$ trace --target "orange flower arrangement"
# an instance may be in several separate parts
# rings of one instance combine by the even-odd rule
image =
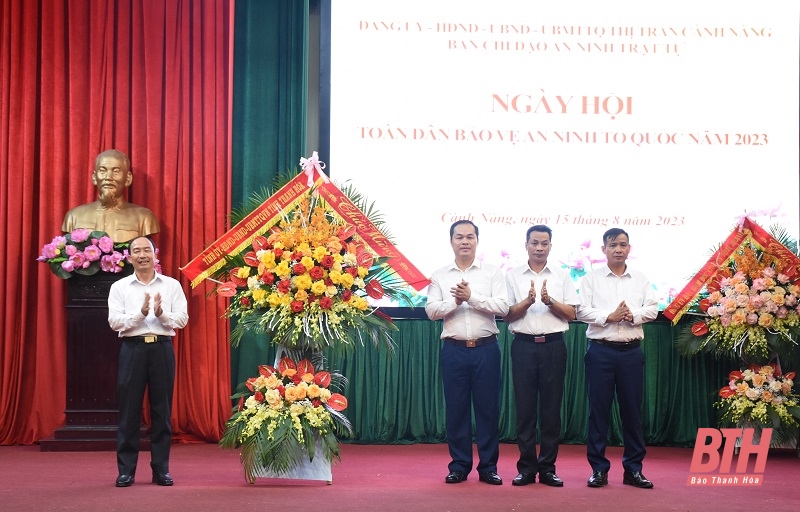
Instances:
[[[254,330],[271,334],[274,342],[290,349],[319,350],[338,344],[351,345],[353,335],[391,344],[389,332],[397,329],[389,317],[380,313],[368,303],[367,297],[380,300],[385,294],[392,296],[405,293],[403,284],[383,258],[376,258],[358,237],[355,227],[344,223],[319,199],[308,193],[294,208],[286,213],[280,223],[268,235],[255,237],[250,251],[243,255],[243,263],[229,271],[229,282],[218,287],[219,292],[233,297],[226,315],[239,318],[230,340],[235,346],[245,331]]]
[[[264,365],[259,366],[259,376],[250,378],[240,386],[232,398],[238,399],[238,403],[226,425],[226,431],[220,443],[223,448],[240,449],[246,479],[252,483],[263,469],[279,473],[286,473],[301,463],[296,454],[301,450],[311,462],[317,456],[316,445],[319,440],[323,456],[328,461],[339,458],[339,447],[336,432],[347,433],[351,431],[351,424],[341,412],[347,407],[347,400],[343,395],[331,391],[331,386],[340,387],[345,379],[341,375],[324,371],[317,371],[307,358],[297,362],[288,357],[283,357],[275,367]]]

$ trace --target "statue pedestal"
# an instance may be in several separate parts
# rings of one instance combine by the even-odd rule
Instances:
[[[76,275],[67,280],[68,293],[66,306],[67,315],[66,406],[66,423],[54,432],[54,437],[40,440],[40,451],[115,451],[118,425],[117,374],[120,341],[116,332],[109,327],[107,300],[111,285],[125,275],[130,275],[130,269],[127,273],[115,274],[100,272],[91,276]],[[142,450],[149,449],[149,439],[142,439]]]

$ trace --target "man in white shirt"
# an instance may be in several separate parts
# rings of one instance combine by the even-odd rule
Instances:
[[[474,407],[479,462],[476,468],[481,482],[501,486],[502,480],[497,473],[497,462],[499,455],[499,406],[501,375],[501,355],[497,339],[498,329],[494,316],[504,316],[508,311],[504,276],[499,268],[475,259],[478,242],[478,228],[469,220],[460,220],[450,227],[450,242],[456,258],[453,262],[435,271],[431,279],[425,309],[430,320],[443,320],[442,341],[440,359],[446,410],[446,433],[451,460],[445,482],[451,484],[463,482],[473,467],[471,413]]]
[[[605,454],[612,402],[616,393],[622,422],[624,450],[622,459],[624,484],[642,488],[652,488],[653,484],[642,474],[642,463],[646,453],[641,417],[643,390],[644,355],[640,347],[643,337],[643,323],[656,319],[658,306],[653,287],[644,274],[628,267],[626,262],[630,249],[628,233],[619,228],[612,228],[604,233],[602,249],[607,259],[607,266],[585,274],[580,285],[580,303],[577,319],[587,323],[588,348],[584,358],[590,411],[587,444],[587,457],[593,472],[587,483],[589,487],[607,486],[610,463]]]
[[[188,320],[187,301],[182,288],[177,280],[155,272],[155,247],[150,239],[142,236],[132,239],[129,248],[129,259],[134,269],[134,274],[116,281],[110,288],[108,301],[109,315],[108,320],[112,329],[119,332],[121,340],[118,374],[119,422],[117,449],[118,476],[116,487],[127,487],[133,484],[138,459],[142,408],[145,388],[147,388],[152,422],[151,435],[151,456],[152,482],[164,486],[174,485],[169,470],[169,456],[172,432],[170,420],[175,376],[175,356],[172,341],[176,329],[185,327]]]
[[[512,269],[506,276],[510,306],[505,320],[514,336],[511,348],[512,372],[516,410],[517,443],[521,455],[517,463],[518,474],[511,483],[517,487],[534,483],[537,472],[540,482],[548,486],[561,487],[564,482],[557,476],[555,464],[558,450],[561,425],[560,416],[567,361],[567,350],[563,333],[569,329],[569,321],[576,319],[576,307],[579,303],[578,294],[568,273],[560,267],[548,264],[552,232],[547,225],[535,225],[528,229],[526,235],[527,264]],[[537,459],[536,442],[537,415],[540,426],[540,452]]]

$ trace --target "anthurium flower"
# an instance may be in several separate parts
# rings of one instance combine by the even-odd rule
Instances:
[[[297,370],[297,365],[295,361],[288,357],[283,357],[279,362],[277,368],[278,373],[284,375],[287,370]]]
[[[382,298],[384,294],[383,286],[378,281],[373,279],[367,284],[365,289],[368,295],[374,299],[378,300]]]
[[[732,381],[741,380],[744,378],[744,374],[740,371],[739,370],[735,370],[729,373],[729,380]]]
[[[342,395],[338,393],[332,393],[330,397],[326,402],[329,407],[336,411],[342,411],[346,408],[348,403],[347,398]]]
[[[250,251],[245,254],[243,258],[245,263],[251,267],[257,267],[259,263],[259,259],[255,251]]]
[[[259,235],[253,238],[252,242],[252,246],[253,250],[257,252],[266,248],[268,243],[266,237]]]
[[[232,282],[227,282],[221,284],[217,286],[217,293],[224,297],[233,297],[237,292],[237,287],[236,283]],[[242,300],[247,299],[247,297],[243,297]]]
[[[314,382],[321,387],[326,388],[328,387],[331,381],[331,376],[330,372],[325,371],[321,371],[314,374]]]

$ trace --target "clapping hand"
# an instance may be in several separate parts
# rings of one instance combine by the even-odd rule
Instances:
[[[149,313],[150,307],[150,297],[149,293],[145,292],[144,295],[144,299],[143,304],[141,308],[141,312],[143,316],[147,317]]]
[[[455,299],[457,306],[464,302],[468,301],[471,295],[471,291],[467,282],[463,280],[450,290],[452,295]]]
[[[153,297],[153,305],[154,313],[156,317],[160,317],[163,313],[161,302],[162,300],[160,293],[156,293]],[[148,316],[150,309],[150,294],[145,291],[143,304],[141,308],[141,312],[144,317]]]
[[[153,301],[154,313],[156,317],[160,317],[163,313],[161,302],[162,302],[162,298],[160,294],[161,293],[155,293]]]
[[[534,280],[531,280],[531,285],[528,294],[528,298],[530,305],[533,305],[536,301],[536,293],[535,284]]]
[[[548,293],[547,290],[546,285],[547,281],[546,278],[543,282],[541,294],[542,301],[547,307],[552,306],[553,302]]]

